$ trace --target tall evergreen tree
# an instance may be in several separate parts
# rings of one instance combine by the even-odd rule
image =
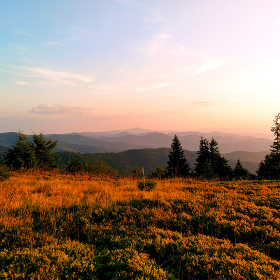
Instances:
[[[240,178],[244,179],[248,179],[248,178],[250,174],[248,170],[243,167],[240,160],[238,159],[233,171],[234,177],[236,179],[240,179]]]
[[[201,138],[199,147],[199,151],[197,152],[198,156],[197,156],[194,170],[197,176],[200,177],[206,178],[208,179],[213,178],[214,174],[211,165],[210,155],[209,144],[208,140],[202,137]]]
[[[259,179],[275,179],[279,180],[280,178],[280,154],[277,154],[273,152],[270,152],[272,153],[266,155],[264,161],[261,161],[258,168],[256,172]]]
[[[231,179],[232,175],[232,168],[229,166],[228,161],[227,159],[221,156],[218,146],[218,143],[213,137],[209,145],[210,155],[210,160],[211,166],[213,170],[214,176],[219,178],[222,180],[227,179]]]
[[[197,153],[198,155],[195,166],[195,171],[198,177],[207,178],[205,179],[219,178],[222,180],[226,179],[230,179],[232,176],[232,168],[228,165],[228,161],[220,154],[218,146],[218,142],[213,138],[209,144],[208,140],[201,137],[199,149]]]
[[[212,138],[211,142],[209,144],[209,149],[210,163],[213,170],[214,174],[218,174],[219,173],[219,169],[221,162],[220,157],[221,159],[221,157],[218,146],[218,142]]]
[[[32,143],[29,142],[26,136],[20,130],[17,135],[17,140],[14,146],[11,147],[6,154],[5,159],[5,163],[9,166],[13,167],[15,169],[23,169],[21,168],[27,169],[35,167],[37,165],[37,161],[35,155],[34,149]]]
[[[272,147],[271,145],[272,150],[271,151],[276,154],[278,155],[280,152],[280,124],[279,122],[280,118],[280,114],[279,112],[277,116],[276,114],[274,121],[274,125],[271,129],[271,130],[274,134],[275,138]]]
[[[271,129],[271,130],[274,134],[275,137],[270,154],[266,155],[264,160],[260,163],[257,171],[257,175],[259,179],[280,179],[280,122],[279,124],[280,117],[280,113],[277,113],[279,114],[275,116],[274,122],[273,120],[274,125]]]
[[[166,167],[167,176],[172,177],[185,177],[189,175],[190,173],[190,168],[188,163],[184,155],[184,152],[181,144],[177,136],[176,134],[171,145],[172,151],[169,152],[169,159],[167,163],[167,169]]]
[[[44,136],[42,133],[38,134],[33,133],[33,139],[35,155],[38,161],[38,167],[44,169],[52,169],[56,167],[57,167],[56,161],[53,154],[52,155],[52,150],[56,147],[58,140],[54,141],[50,138],[47,142],[44,138]]]

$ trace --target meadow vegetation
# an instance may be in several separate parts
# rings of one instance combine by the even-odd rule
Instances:
[[[81,161],[79,158],[73,159],[63,168],[59,169],[52,151],[58,142],[50,140],[46,141],[42,134],[33,134],[33,142],[29,141],[25,135],[19,132],[16,144],[7,151],[5,162],[0,168],[0,279],[171,279],[280,279],[280,180],[244,180],[252,177],[238,159],[234,170],[229,166],[227,160],[220,154],[217,142],[213,139],[209,143],[205,138],[201,139],[194,170],[191,171],[178,137],[175,135],[172,143],[166,170],[158,167],[145,177],[144,169],[134,170],[129,178],[122,177],[119,171],[102,162]],[[257,173],[259,178],[279,179],[280,145],[280,112],[275,118],[273,130],[275,137],[271,152],[260,165]]]
[[[28,171],[15,174],[0,183],[0,279],[7,279],[280,279],[280,181],[202,181],[186,178],[156,179],[156,188],[150,191],[140,190],[135,179],[124,178],[110,179],[94,177],[84,174],[67,175],[56,172],[41,172]]]

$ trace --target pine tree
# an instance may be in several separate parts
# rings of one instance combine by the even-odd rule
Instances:
[[[210,160],[211,166],[213,170],[214,176],[219,178],[222,180],[226,179],[230,179],[232,176],[232,169],[228,164],[228,160],[225,158],[221,156],[218,146],[218,143],[213,137],[209,145],[210,155]]]
[[[213,170],[214,174],[218,174],[221,162],[220,157],[221,159],[221,157],[218,146],[218,143],[213,137],[209,145],[209,149],[210,163]]]
[[[257,178],[260,180],[267,178],[268,178],[267,169],[266,165],[264,161],[261,161],[256,172],[257,174]],[[266,158],[268,156],[267,154]]]
[[[6,165],[10,166],[15,169],[27,169],[31,168],[36,167],[37,163],[37,160],[36,160],[34,148],[31,142],[29,142],[27,137],[20,130],[17,135],[17,140],[14,146],[8,150],[8,151],[6,155],[5,160]]]
[[[279,180],[280,178],[280,154],[277,154],[273,152],[270,152],[272,153],[266,155],[264,161],[261,161],[259,165],[258,170],[256,171],[259,179],[274,179]]]
[[[228,161],[220,154],[218,146],[218,142],[213,138],[209,144],[208,140],[201,137],[199,149],[197,153],[198,155],[195,166],[195,171],[198,177],[209,179],[218,178],[222,180],[226,179],[230,179],[232,176],[232,168],[228,165]]]
[[[270,154],[266,155],[264,160],[260,163],[257,171],[257,175],[259,179],[280,179],[280,122],[279,124],[280,117],[280,113],[277,113],[279,114],[275,116],[274,122],[274,126],[270,129],[274,134],[275,137]]]
[[[200,150],[196,153],[198,154],[195,165],[195,169],[194,170],[197,176],[200,177],[209,179],[214,177],[214,173],[212,168],[211,166],[210,153],[209,144],[208,140],[201,137],[199,149]]]
[[[166,167],[167,176],[172,177],[185,177],[189,175],[190,173],[190,168],[188,163],[184,155],[184,152],[181,144],[177,136],[176,134],[171,145],[172,151],[169,152],[169,160],[167,163],[167,169]]]
[[[240,178],[244,179],[248,179],[248,178],[250,174],[248,170],[243,167],[239,159],[238,159],[233,171],[234,177],[236,179],[240,179]]]
[[[276,154],[278,155],[280,151],[280,124],[279,122],[280,118],[280,114],[279,112],[277,116],[276,114],[274,121],[274,125],[271,129],[271,130],[274,134],[275,138],[272,147],[271,145],[272,150],[271,151]]]
[[[38,134],[33,133],[33,143],[36,159],[37,157],[38,163],[38,167],[42,169],[46,169],[48,170],[57,167],[57,165],[53,153],[52,155],[52,150],[56,147],[58,140],[54,141],[50,138],[47,142],[44,138],[44,136],[42,133]]]

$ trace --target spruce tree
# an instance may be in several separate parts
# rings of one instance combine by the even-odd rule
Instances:
[[[271,149],[272,153],[273,153],[278,155],[280,152],[280,124],[279,122],[280,118],[280,114],[279,112],[277,116],[276,114],[274,121],[274,125],[271,129],[271,130],[274,134],[275,138],[272,147],[271,145],[272,151]]]
[[[230,179],[232,176],[232,169],[228,164],[228,160],[225,158],[221,156],[218,146],[218,143],[213,137],[209,145],[210,157],[210,161],[214,176],[219,178],[222,180],[226,179]]]
[[[167,163],[167,167],[166,170],[167,176],[172,177],[185,177],[189,175],[190,173],[190,168],[188,163],[184,155],[184,152],[181,144],[177,136],[176,134],[171,145],[172,151],[169,152],[169,159]]]
[[[31,142],[29,142],[27,137],[20,130],[17,135],[17,140],[14,146],[11,147],[6,154],[5,159],[5,164],[15,169],[27,169],[31,168],[36,167],[37,163],[37,160],[36,160],[34,148]]]
[[[218,146],[218,142],[212,138],[211,142],[209,144],[209,151],[210,163],[214,174],[219,174],[219,170],[221,162],[220,157],[221,159],[221,157]]]
[[[218,146],[218,142],[213,138],[209,144],[208,140],[201,137],[199,149],[197,153],[198,155],[195,166],[195,171],[198,177],[209,179],[218,178],[222,180],[226,179],[230,179],[232,176],[232,168],[228,165],[228,161],[220,154]]]
[[[205,178],[209,179],[214,177],[214,173],[213,170],[211,166],[210,152],[209,148],[209,144],[208,140],[202,137],[201,138],[199,147],[199,151],[196,153],[198,154],[195,165],[195,169],[194,170],[198,178],[199,177]]]
[[[239,159],[238,159],[233,171],[234,177],[236,179],[248,179],[248,178],[250,174],[248,170],[243,167]]]
[[[274,134],[275,137],[270,154],[266,155],[264,160],[260,163],[257,171],[257,175],[259,179],[280,179],[280,122],[279,124],[280,117],[280,113],[277,113],[279,114],[275,116],[274,122],[274,126],[270,129]]]
[[[57,165],[53,153],[52,155],[52,150],[56,147],[58,140],[54,141],[50,138],[47,142],[44,138],[44,136],[42,133],[38,134],[33,133],[33,144],[36,158],[38,161],[38,166],[39,168],[49,170],[54,168],[58,166]]]

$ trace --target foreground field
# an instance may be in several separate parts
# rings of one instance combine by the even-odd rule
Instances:
[[[150,192],[137,189],[137,181],[128,179],[110,180],[92,179],[85,177],[64,176],[57,174],[22,174],[8,179],[0,184],[0,279],[7,279],[280,279],[280,185],[278,181],[206,182],[187,180],[169,180],[159,181],[156,189]]]

